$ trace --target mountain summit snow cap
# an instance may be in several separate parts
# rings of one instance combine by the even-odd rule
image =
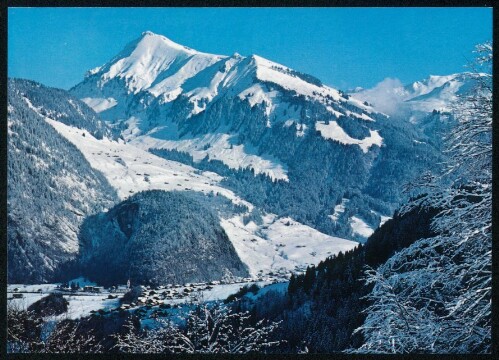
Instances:
[[[348,101],[337,90],[324,85],[319,79],[292,69],[286,66],[266,59],[255,54],[245,57],[235,52],[231,57],[200,52],[174,42],[166,37],[149,31],[144,31],[141,36],[131,42],[116,56],[83,82],[75,87],[74,93],[81,98],[106,99],[113,98],[126,109],[128,101],[136,102],[128,97],[147,91],[147,96],[158,97],[168,102],[174,101],[181,95],[188,98],[193,106],[192,115],[204,111],[210,102],[224,96],[229,91],[241,98],[251,98],[251,106],[259,103],[273,104],[272,99],[279,95],[277,90],[269,90],[269,84],[275,84],[284,92],[293,92],[326,105],[326,111],[335,115],[351,113],[351,109],[341,112],[342,104]],[[348,100],[349,104],[359,108],[358,117],[368,121],[374,120],[367,114],[371,110],[360,101]],[[265,112],[272,111],[270,107]]]
[[[99,83],[100,88],[113,79],[121,79],[124,83],[128,92],[135,93],[144,90],[149,90],[153,93],[161,92],[165,89],[170,90],[178,88],[186,79],[221,59],[221,56],[202,53],[177,43],[164,36],[156,34],[150,31],[145,31],[139,38],[129,44],[115,57],[109,62],[100,68],[98,72],[100,76]],[[159,90],[150,88],[158,84]],[[179,71],[176,75],[174,69]]]
[[[154,33],[150,31],[143,31],[141,36],[138,40],[135,45],[137,47],[141,46],[141,44],[145,44],[148,47],[152,47],[154,48],[160,46],[163,48],[167,47],[173,49],[186,52],[192,55],[199,52],[186,46],[179,44],[168,38],[162,35]]]
[[[147,30],[147,31],[142,32],[142,36],[146,36],[148,35],[153,36],[157,35],[155,36],[159,36],[151,31]]]
[[[147,30],[147,31],[142,32],[141,36],[138,41],[137,44],[139,44],[146,39],[161,42],[165,44],[169,45],[175,48],[191,50],[189,51],[196,52],[195,50],[182,45],[177,43],[163,35],[157,34],[151,31]]]

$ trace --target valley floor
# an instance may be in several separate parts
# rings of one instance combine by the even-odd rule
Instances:
[[[268,276],[260,280],[247,279],[232,283],[221,283],[217,282],[162,286],[154,287],[142,287],[144,296],[139,297],[136,302],[129,304],[120,304],[120,300],[127,291],[126,286],[121,286],[116,290],[101,288],[98,292],[84,291],[81,287],[74,291],[68,289],[64,290],[60,288],[60,284],[35,284],[31,285],[19,284],[7,284],[7,295],[8,305],[20,309],[26,309],[39,300],[53,293],[62,294],[69,304],[67,312],[58,317],[76,319],[94,314],[101,315],[117,311],[134,311],[144,308],[150,314],[157,312],[161,309],[170,308],[180,308],[191,303],[195,299],[205,302],[222,301],[231,295],[236,293],[243,287],[255,284],[261,288],[258,293],[258,297],[270,289],[284,292],[289,282],[285,278],[278,276]],[[82,287],[84,282],[79,282]]]

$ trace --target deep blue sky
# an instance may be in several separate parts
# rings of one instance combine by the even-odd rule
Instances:
[[[47,85],[67,89],[81,81],[85,72],[108,61],[128,43],[147,30],[164,35],[174,41],[204,52],[228,55],[238,52],[243,55],[256,54],[319,78],[326,84],[343,89],[359,86],[371,87],[387,77],[397,78],[407,83],[433,75],[442,75],[463,71],[475,44],[492,39],[492,9],[482,8],[231,8],[10,8],[8,12],[8,75],[35,80]]]

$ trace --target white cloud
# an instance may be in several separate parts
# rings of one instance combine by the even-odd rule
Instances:
[[[372,104],[378,110],[389,115],[393,115],[397,113],[401,110],[401,105],[403,101],[403,84],[398,78],[386,78],[374,87],[370,89],[363,90],[352,95],[362,101],[366,101]]]

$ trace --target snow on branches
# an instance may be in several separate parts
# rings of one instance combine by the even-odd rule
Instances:
[[[268,322],[261,320],[252,325],[249,312],[235,312],[229,307],[219,303],[209,304],[205,303],[196,305],[187,315],[180,324],[170,320],[156,319],[156,326],[152,329],[137,332],[131,325],[128,332],[116,336],[117,341],[116,348],[122,352],[131,353],[238,353],[262,352],[270,348],[278,346],[281,342],[270,340],[270,336],[279,326],[279,322]]]
[[[7,353],[102,353],[102,347],[93,335],[83,330],[81,322],[67,319],[57,320],[57,316],[43,317],[33,311],[26,310],[9,302],[7,309]]]

